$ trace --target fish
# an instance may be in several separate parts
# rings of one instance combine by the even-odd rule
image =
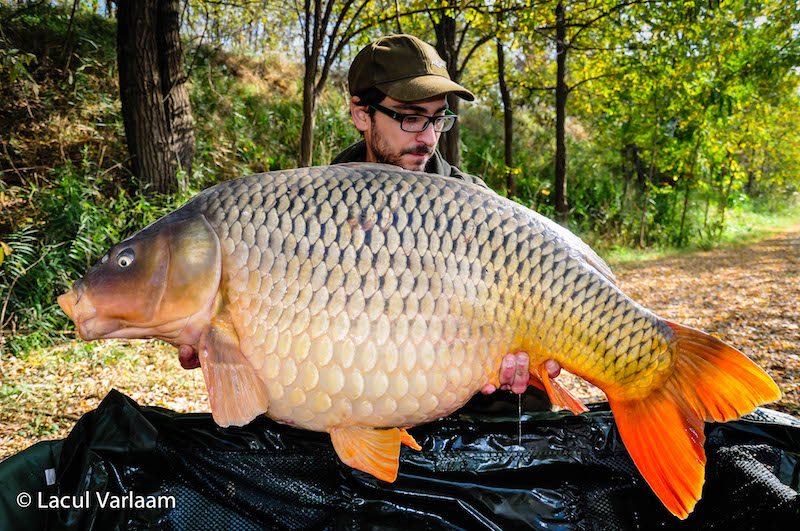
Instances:
[[[329,433],[335,452],[344,463],[390,483],[397,478],[401,445],[421,449],[407,429],[455,412],[488,382],[498,386],[500,361],[509,352],[528,352],[531,383],[546,390],[552,402],[577,414],[588,409],[543,368],[548,358],[605,391],[622,441],[639,471],[665,507],[681,520],[687,517],[701,496],[705,470],[704,422],[733,420],[782,395],[770,376],[737,349],[702,331],[662,319],[622,293],[608,265],[580,238],[545,216],[482,187],[456,179],[379,164],[355,163],[276,171],[221,182],[114,246],[57,301],[84,340],[111,338],[157,338],[176,346],[191,345],[199,357],[213,418],[221,426],[243,426],[260,415],[303,429]]]

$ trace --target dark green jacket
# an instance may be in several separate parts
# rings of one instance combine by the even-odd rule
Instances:
[[[425,166],[425,172],[447,176],[461,179],[467,182],[476,184],[488,188],[487,184],[481,178],[463,172],[459,169],[449,164],[442,156],[438,150],[436,150]],[[350,146],[338,155],[332,160],[331,164],[335,164],[351,162],[365,162],[367,153],[365,140],[362,140]]]

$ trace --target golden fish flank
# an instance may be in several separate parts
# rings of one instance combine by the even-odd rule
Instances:
[[[586,409],[542,369],[549,357],[606,391],[625,445],[648,483],[672,513],[685,518],[700,496],[704,477],[703,420],[728,421],[781,394],[768,376],[737,350],[703,333],[656,317],[620,292],[607,265],[575,235],[539,214],[479,187],[444,177],[369,164],[292,170],[247,177],[219,184],[117,246],[59,301],[85,339],[109,337],[155,337],[197,348],[215,420],[223,426],[245,424],[261,413],[302,428],[329,432],[338,455],[349,465],[391,482],[396,477],[400,444],[420,448],[403,427],[432,420],[456,410],[486,383],[497,383],[499,362],[507,352],[530,352],[532,381],[545,388],[554,403],[578,412]]]
[[[308,175],[279,174],[271,184],[252,177],[200,197],[195,208],[204,213],[222,239],[225,305],[239,333],[242,351],[268,387],[271,417],[313,429],[325,429],[346,410],[352,425],[379,426],[410,424],[451,412],[469,398],[485,382],[493,379],[497,356],[519,347],[542,353],[580,351],[575,361],[594,369],[594,380],[610,380],[634,372],[621,354],[612,362],[585,353],[581,339],[613,348],[619,322],[613,321],[591,335],[581,334],[603,313],[603,305],[582,305],[594,289],[585,263],[556,248],[555,235],[533,220],[517,220],[514,207],[496,197],[470,193],[461,183],[387,174],[375,180],[345,179],[313,171]],[[413,418],[397,418],[397,400],[371,403],[388,390],[390,381],[403,381],[396,373],[422,372],[407,385],[421,402]],[[343,385],[319,386],[318,372],[331,364],[339,369]],[[462,358],[451,355],[456,344],[466,355]],[[312,397],[312,390],[320,390],[327,398]],[[486,201],[499,203],[489,211]],[[605,287],[603,303],[612,289]],[[548,311],[529,311],[538,306]]]
[[[259,218],[246,214],[246,203],[231,198],[236,191],[247,193],[244,188],[233,188],[231,195],[221,193],[202,208],[223,239],[226,306],[234,323],[241,323],[241,349],[268,387],[271,416],[313,429],[327,429],[331,418],[340,419],[347,416],[349,425],[387,426],[400,421],[411,424],[446,414],[465,402],[484,381],[491,379],[498,352],[490,351],[492,328],[459,327],[458,316],[451,316],[449,301],[461,286],[461,296],[493,310],[500,298],[498,289],[491,294],[479,277],[481,269],[465,259],[462,267],[478,280],[464,287],[450,279],[459,272],[459,262],[445,260],[453,246],[443,200],[422,201],[420,210],[402,182],[389,193],[357,185],[328,189],[329,180],[320,176],[293,184],[301,191],[291,200],[278,201],[277,194],[252,194],[268,212],[264,226],[252,226]],[[452,343],[483,342],[483,352],[472,353],[472,364],[456,358],[460,366],[452,366]],[[403,388],[420,402],[412,418],[396,419]],[[413,209],[395,225],[391,205]],[[252,248],[260,231],[264,250]],[[465,249],[468,243],[462,233],[454,238]],[[254,318],[256,309],[266,310],[265,320]],[[391,381],[398,388],[382,401]],[[338,262],[325,262],[325,256],[341,256]],[[341,198],[338,204],[331,204],[326,198]],[[360,210],[353,224],[354,204]],[[421,372],[409,381],[407,372]],[[426,190],[418,183],[418,195]],[[321,384],[320,371],[327,377]]]
[[[398,224],[400,245],[387,245],[382,226],[391,227],[393,213],[385,204],[401,205],[402,187],[388,194],[356,185],[334,189],[333,197],[342,196],[339,204],[331,205],[325,198],[330,196],[323,176],[297,183],[301,191],[291,200],[278,201],[273,193],[262,199],[267,212],[266,228],[270,235],[263,253],[247,244],[247,234],[258,234],[258,228],[233,216],[233,210],[247,206],[230,198],[235,192],[248,193],[237,187],[229,197],[222,193],[203,209],[222,237],[228,308],[235,324],[240,322],[243,351],[269,387],[271,416],[314,429],[326,429],[330,418],[348,417],[351,425],[386,426],[401,421],[411,424],[447,413],[471,396],[495,369],[489,350],[472,357],[484,361],[481,372],[464,369],[449,370],[449,344],[456,340],[456,319],[448,320],[452,336],[443,340],[443,321],[449,316],[449,300],[454,294],[452,282],[442,282],[442,272],[447,272],[436,226],[443,235],[448,225],[442,201],[423,202],[430,210],[416,211]],[[398,381],[421,401],[414,419],[396,419],[397,399],[372,403],[386,393],[390,381]],[[337,369],[325,372],[334,382],[319,386],[319,373],[330,364]],[[408,382],[403,372],[430,371],[438,362],[436,374],[422,374]],[[489,292],[482,282],[474,287],[473,301],[479,290],[486,304]],[[471,333],[464,326],[463,341],[480,339],[481,329]],[[267,328],[276,329],[283,341],[267,341]],[[326,263],[325,256],[342,255],[340,263]],[[264,322],[255,316],[262,307],[268,312]],[[398,366],[396,351],[403,351],[403,367]],[[352,223],[353,205],[358,207],[357,223]],[[407,260],[393,259],[392,249]],[[389,263],[395,266],[385,283]],[[389,356],[378,356],[378,350],[390,352]]]

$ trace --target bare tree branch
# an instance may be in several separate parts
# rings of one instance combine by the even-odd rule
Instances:
[[[488,41],[495,37],[491,34],[489,35],[485,35],[478,40],[471,48],[464,58],[461,66],[458,70],[459,79],[463,72],[470,58],[479,47]]]

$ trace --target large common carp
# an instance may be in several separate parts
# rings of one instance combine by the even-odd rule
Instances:
[[[699,499],[704,479],[704,420],[730,421],[781,395],[771,378],[740,352],[707,334],[659,318],[620,292],[607,265],[575,235],[535,212],[487,190],[458,180],[384,165],[358,164],[280,171],[230,180],[205,190],[178,209],[113,247],[59,302],[84,339],[155,337],[176,345],[193,345],[198,353],[214,419],[221,426],[244,425],[260,414],[301,428],[329,432],[337,454],[346,464],[391,482],[396,478],[400,443],[419,448],[405,428],[441,417],[459,408],[486,383],[498,384],[498,369],[504,355],[522,350],[530,353],[532,379],[548,391],[553,402],[579,412],[583,406],[541,368],[549,357],[606,392],[625,446],[647,482],[670,511],[684,519]]]

